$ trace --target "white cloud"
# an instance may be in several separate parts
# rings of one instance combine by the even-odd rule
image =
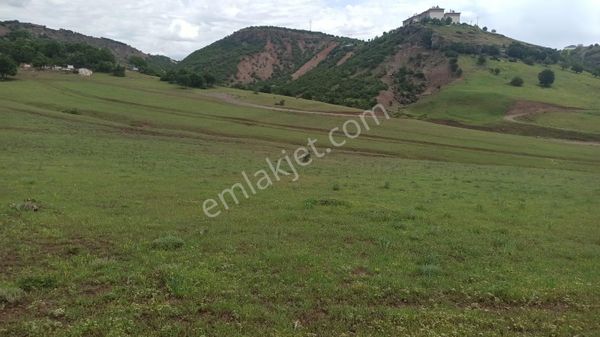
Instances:
[[[179,60],[193,51],[247,26],[272,25],[303,29],[308,29],[311,21],[313,30],[364,39],[372,38],[401,25],[404,18],[431,6],[431,0],[299,0],[295,1],[259,0],[105,0],[91,4],[89,0],[0,0],[0,20],[17,20],[46,25],[52,28],[64,28],[95,36],[102,36],[119,40],[134,46],[146,52],[166,54]],[[575,0],[568,2],[560,0],[490,0],[485,2],[470,0],[436,0],[440,6],[463,12],[463,20],[493,28],[506,35],[525,41],[558,48],[574,43],[600,43],[600,4],[595,0]]]

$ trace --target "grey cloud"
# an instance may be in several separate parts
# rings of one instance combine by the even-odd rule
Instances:
[[[104,0],[91,6],[88,0],[0,0],[0,20],[18,20],[46,25],[52,28],[64,28],[91,35],[117,39],[150,53],[160,53],[179,59],[194,51],[249,25],[274,25],[307,29],[311,20],[313,29],[332,34],[366,39],[381,35],[385,31],[401,26],[402,19],[431,6],[430,0],[319,0],[293,1],[261,0],[136,0]],[[600,3],[594,0],[575,0],[568,3],[557,0],[492,0],[484,2],[471,0],[438,0],[439,5],[464,12],[465,20],[479,23],[495,29],[508,36],[529,42],[559,48],[574,43],[592,44],[600,42],[600,20],[595,14],[600,12]]]

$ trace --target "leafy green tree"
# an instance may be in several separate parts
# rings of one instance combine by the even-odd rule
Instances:
[[[584,70],[584,69],[583,65],[579,64],[576,64],[571,67],[571,68],[575,73],[579,74],[583,72]]]
[[[112,75],[118,77],[125,77],[125,67],[121,65],[117,65],[113,68],[112,73]]]
[[[592,73],[594,77],[600,77],[600,67],[598,68],[596,68]]]
[[[17,66],[16,64],[9,56],[5,55],[0,55],[0,77],[1,79],[5,79],[9,76],[15,76],[17,73]]]
[[[513,86],[518,87],[522,87],[524,83],[524,81],[521,77],[517,76],[513,78],[510,83]]]
[[[541,72],[540,72],[538,76],[539,82],[541,86],[547,88],[552,86],[552,85],[555,81],[555,74],[552,70],[548,69],[546,69]]]

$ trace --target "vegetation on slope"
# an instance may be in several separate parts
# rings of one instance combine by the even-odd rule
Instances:
[[[17,21],[0,21],[0,37],[4,36],[13,32],[20,32],[24,31],[33,37],[51,41],[55,41],[64,45],[86,45],[94,47],[97,49],[109,50],[119,64],[132,64],[128,61],[133,57],[141,58],[145,60],[147,64],[147,73],[151,75],[159,75],[175,67],[176,63],[166,56],[146,54],[139,50],[121,42],[105,38],[99,38],[88,36],[68,30],[63,29],[57,30],[43,26],[29,23],[24,23]]]
[[[0,53],[9,56],[18,64],[24,63],[31,64],[37,68],[42,68],[56,65],[61,66],[72,65],[78,68],[88,68],[98,72],[112,72],[117,66],[117,62],[113,54],[107,49],[98,48],[82,43],[64,43],[54,40],[42,38],[38,38],[26,31],[13,31],[0,38]]]
[[[325,47],[328,43],[344,43],[353,39],[340,38],[321,33],[275,27],[248,27],[193,53],[187,57],[180,63],[180,67],[202,72],[207,72],[215,76],[218,82],[232,84],[237,82],[236,77],[238,70],[238,66],[242,60],[262,52],[266,53],[263,57],[248,65],[254,68],[249,73],[254,80],[260,80],[256,73],[266,67],[273,67],[273,74],[268,76],[268,80],[277,80],[281,78],[288,78],[298,69]]]

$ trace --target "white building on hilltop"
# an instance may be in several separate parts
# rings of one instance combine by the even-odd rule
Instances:
[[[429,19],[446,20],[450,19],[453,24],[460,24],[460,17],[461,13],[450,10],[449,12],[445,12],[445,9],[438,6],[435,6],[424,12],[420,14],[416,14],[403,22],[404,26],[419,22],[425,19]]]

